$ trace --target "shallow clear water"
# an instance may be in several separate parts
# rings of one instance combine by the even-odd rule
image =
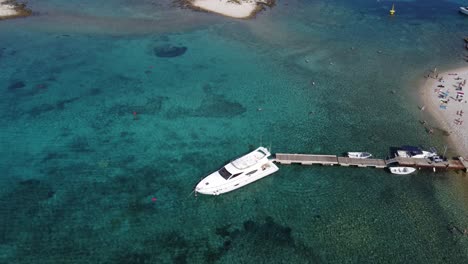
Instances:
[[[467,181],[461,174],[434,174],[422,171],[410,177],[395,177],[382,170],[311,166],[282,166],[276,174],[242,189],[219,197],[193,196],[191,191],[200,178],[217,169],[231,159],[261,144],[271,147],[273,152],[332,154],[363,150],[385,158],[391,145],[413,144],[443,148],[445,139],[440,132],[430,138],[418,121],[429,118],[418,111],[416,95],[418,79],[435,66],[442,69],[462,65],[463,42],[468,20],[456,12],[458,3],[439,1],[402,1],[396,3],[397,17],[386,16],[392,2],[356,1],[278,1],[277,6],[248,21],[240,21],[175,7],[168,1],[125,1],[75,2],[51,0],[29,3],[38,13],[30,18],[0,22],[0,75],[1,99],[0,167],[2,171],[0,185],[0,263],[378,263],[464,263],[468,261],[467,238],[447,228],[452,225],[467,229]],[[168,45],[186,51],[175,57],[159,57],[155,54]]]

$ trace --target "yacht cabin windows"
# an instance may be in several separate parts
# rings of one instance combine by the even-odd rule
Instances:
[[[224,167],[222,168],[217,172],[225,179],[228,180],[238,176],[242,174],[242,172],[236,174],[232,174]]]
[[[227,170],[224,166],[223,168],[221,168],[218,172],[223,178],[227,180],[228,179],[229,179],[232,174],[228,171]]]
[[[256,172],[258,171],[256,170],[252,170],[254,171],[251,171],[247,173],[246,174],[246,175],[250,175],[255,173]]]
[[[241,174],[243,173],[238,173],[233,175],[229,178],[231,179],[236,177],[240,175]]]

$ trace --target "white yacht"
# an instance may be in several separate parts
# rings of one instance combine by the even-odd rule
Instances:
[[[218,195],[235,190],[262,178],[271,174],[277,171],[278,167],[270,160],[268,158],[271,154],[265,147],[260,147],[255,150],[229,163],[217,171],[209,175],[199,182],[195,188],[195,192],[210,195]]]
[[[347,154],[349,158],[355,158],[366,159],[372,157],[372,154],[367,152],[348,152]]]
[[[389,167],[391,173],[394,174],[405,175],[410,174],[416,171],[416,169],[412,167]]]
[[[437,154],[434,150],[433,152],[423,150],[418,147],[412,146],[402,146],[401,148],[397,150],[396,155],[400,157],[407,158],[430,158],[436,156],[437,156]]]

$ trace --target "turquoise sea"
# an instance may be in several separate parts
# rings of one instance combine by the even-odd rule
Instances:
[[[316,166],[281,166],[276,174],[234,192],[215,197],[193,195],[192,190],[200,179],[232,159],[260,145],[270,147],[272,152],[338,154],[348,151],[368,151],[379,157],[387,157],[390,147],[410,144],[443,148],[447,141],[442,130],[428,135],[419,121],[433,119],[418,109],[418,82],[430,68],[446,69],[467,65],[463,58],[463,37],[468,36],[468,18],[456,12],[466,1],[418,0],[393,1],[354,0],[277,0],[277,5],[251,20],[235,20],[207,13],[180,8],[170,0],[106,0],[98,1],[30,0],[26,3],[36,12],[29,18],[0,21],[0,263],[381,263],[468,263],[468,237],[460,234],[468,225],[468,179],[463,173],[432,173],[424,170],[407,177],[396,177],[383,170]],[[393,2],[397,11],[395,18],[387,16]]]

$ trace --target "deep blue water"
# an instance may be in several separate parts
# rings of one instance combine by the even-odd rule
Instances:
[[[365,150],[386,158],[390,146],[412,144],[442,148],[446,141],[441,130],[429,136],[419,121],[432,119],[417,109],[417,81],[432,67],[444,69],[463,65],[463,38],[468,32],[468,18],[456,13],[461,1],[396,1],[397,16],[387,16],[392,1],[281,1],[252,20],[235,20],[179,8],[170,1],[134,1],[118,0],[92,1],[32,0],[27,3],[36,13],[31,18],[0,21],[0,113],[1,117],[0,148],[0,263],[468,263],[468,239],[449,227],[468,228],[468,183],[462,174],[434,174],[422,171],[410,177],[394,177],[384,170],[310,166],[282,166],[276,174],[239,190],[219,197],[192,196],[192,189],[202,177],[224,165],[227,161],[262,144],[277,152],[331,154]]]

